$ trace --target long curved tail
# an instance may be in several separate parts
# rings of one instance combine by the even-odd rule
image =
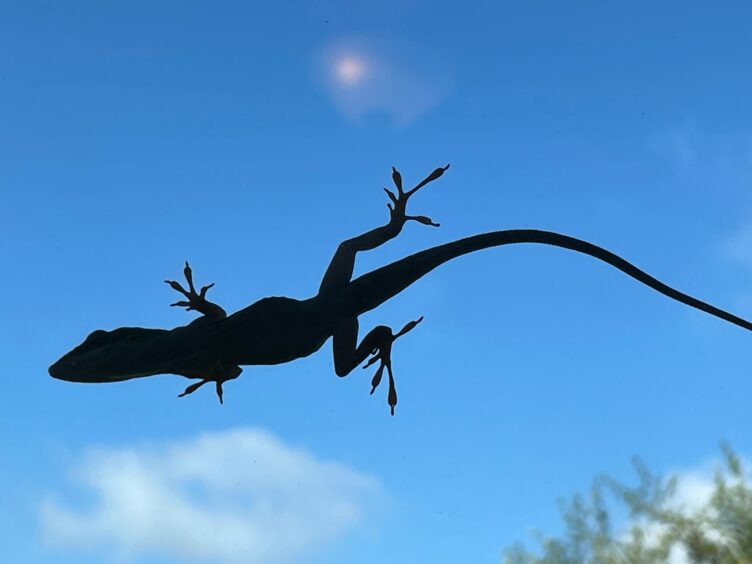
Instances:
[[[472,236],[422,251],[368,273],[352,281],[346,292],[347,302],[355,315],[370,311],[397,294],[440,265],[460,256],[487,248],[520,243],[536,243],[568,249],[594,257],[620,270],[629,276],[670,298],[751,331],[752,323],[739,317],[679,291],[663,283],[612,252],[586,241],[549,231],[530,229],[515,229],[485,233]]]

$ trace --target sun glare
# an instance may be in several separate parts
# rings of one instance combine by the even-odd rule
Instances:
[[[359,58],[353,55],[346,55],[339,58],[335,64],[335,70],[338,81],[343,84],[348,86],[356,84],[364,77],[366,68],[364,62]]]

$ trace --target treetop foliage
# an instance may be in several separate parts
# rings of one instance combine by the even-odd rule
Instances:
[[[694,564],[752,564],[752,489],[748,472],[739,456],[726,444],[722,444],[723,465],[715,472],[712,496],[699,507],[692,507],[676,502],[677,477],[662,478],[654,476],[638,458],[632,460],[638,479],[637,486],[628,486],[606,476],[596,477],[586,497],[578,493],[569,503],[560,503],[565,530],[561,538],[538,536],[541,545],[539,554],[528,552],[520,542],[504,551],[503,564],[656,564],[670,562],[688,562]],[[629,525],[616,528],[607,503],[609,497],[628,509]]]

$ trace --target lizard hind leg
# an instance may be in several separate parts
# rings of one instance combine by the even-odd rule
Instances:
[[[406,221],[414,221],[436,227],[440,226],[428,217],[407,215],[406,208],[409,198],[424,186],[437,179],[448,169],[449,165],[436,169],[413,188],[405,191],[402,184],[402,176],[393,166],[392,171],[392,178],[397,190],[396,194],[387,188],[383,188],[390,201],[387,205],[389,209],[390,218],[388,223],[345,241],[339,245],[329,265],[320,285],[319,294],[328,294],[341,291],[351,279],[354,269],[354,265],[357,252],[371,250],[396,237],[400,233]]]
[[[354,318],[342,324],[335,332],[333,336],[333,346],[335,371],[338,376],[343,377],[347,375],[358,365],[370,356],[363,368],[367,368],[379,361],[380,363],[371,381],[371,395],[382,381],[384,370],[388,373],[389,386],[387,399],[393,416],[397,401],[397,394],[391,360],[392,345],[396,339],[415,328],[423,320],[422,316],[416,320],[410,321],[395,335],[390,327],[382,325],[377,326],[368,333],[357,346],[358,320]]]

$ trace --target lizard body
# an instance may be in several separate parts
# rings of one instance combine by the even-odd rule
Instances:
[[[381,362],[372,380],[372,393],[379,384],[386,369],[389,380],[388,400],[393,415],[397,400],[390,355],[394,340],[415,327],[423,318],[410,322],[395,334],[388,326],[378,325],[358,343],[358,316],[379,306],[442,264],[463,255],[484,249],[511,244],[532,243],[556,246],[588,255],[607,263],[666,296],[751,331],[752,323],[681,292],[661,282],[612,252],[583,240],[549,231],[530,229],[514,229],[480,234],[424,250],[352,280],[355,257],[358,252],[372,249],[397,236],[406,222],[411,220],[438,227],[429,217],[406,215],[406,200],[419,189],[442,175],[449,165],[434,171],[413,189],[403,192],[401,175],[392,169],[397,194],[385,189],[390,199],[390,221],[384,225],[340,244],[315,296],[304,301],[283,297],[265,298],[228,316],[223,309],[205,299],[209,285],[196,292],[188,262],[184,269],[188,290],[175,281],[167,281],[170,286],[183,294],[187,300],[171,304],[200,312],[204,315],[185,326],[172,329],[121,328],[110,332],[96,330],[80,345],[53,364],[48,371],[53,377],[68,381],[94,383],[113,382],[166,373],[201,379],[180,395],[189,394],[208,382],[214,382],[221,402],[223,382],[240,376],[242,365],[271,365],[284,363],[313,354],[332,338],[335,370],[338,376],[345,376],[372,355],[365,366]]]

